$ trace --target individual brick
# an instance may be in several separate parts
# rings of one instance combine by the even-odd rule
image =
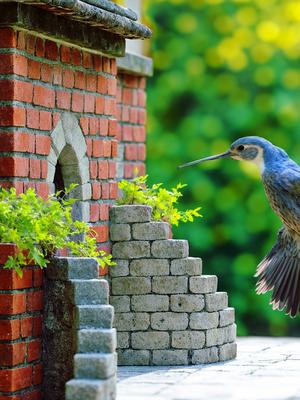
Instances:
[[[194,295],[190,294],[184,295],[180,294],[178,295],[171,295],[170,303],[170,307],[172,311],[179,312],[194,312],[203,310],[205,304],[203,295]]]
[[[150,246],[149,242],[145,241],[135,241],[131,242],[129,241],[126,241],[122,242],[118,242],[113,244],[112,249],[112,254],[114,258],[128,259],[139,258],[149,257],[150,255]]]
[[[188,351],[186,350],[154,350],[153,353],[153,364],[162,366],[163,365],[187,365],[188,363]]]
[[[110,227],[110,239],[113,241],[127,241],[131,239],[130,225],[128,224],[112,224]]]
[[[165,349],[169,347],[169,333],[165,332],[147,331],[149,332],[135,332],[131,334],[131,345],[133,349],[143,349],[147,350],[160,349]]]
[[[123,366],[149,365],[150,363],[150,351],[146,350],[137,350],[128,349],[124,350],[119,350],[118,353],[118,365]]]
[[[219,347],[219,361],[225,361],[230,360],[236,358],[237,352],[237,344],[235,343],[228,343]]]
[[[164,259],[153,259],[149,258],[151,259],[139,259],[131,261],[130,266],[130,274],[134,276],[145,276],[168,275],[169,273],[169,264],[168,260]]]
[[[71,301],[72,301],[77,305],[86,305],[107,304],[108,300],[108,293],[109,289],[108,286],[108,282],[103,279],[91,279],[87,280],[79,279],[73,279],[67,283],[67,291]]]
[[[118,277],[112,279],[112,295],[121,295],[142,294],[151,293],[151,279],[144,277]]]
[[[45,270],[46,275],[47,279],[54,280],[59,280],[66,281],[72,279],[94,279],[98,278],[98,262],[94,258],[74,257],[56,257],[54,262],[50,262]]]
[[[188,285],[188,279],[187,277],[177,276],[171,277],[173,276],[160,276],[156,277],[155,275],[152,280],[152,290],[154,293],[165,294],[172,294],[187,293]]]
[[[236,338],[236,326],[237,325],[233,324],[226,327],[207,330],[206,335],[206,346],[208,347],[216,345],[221,345],[225,343],[227,343],[234,342]]]
[[[157,330],[184,330],[187,328],[188,324],[188,314],[186,313],[159,312],[158,312],[157,313],[153,313],[151,316],[151,328]]]
[[[115,316],[115,326],[118,332],[119,331],[138,331],[147,330],[150,324],[150,318],[148,314],[146,313],[116,313]]]
[[[130,310],[130,298],[131,297],[122,295],[123,296],[111,296],[110,300],[110,304],[114,307],[116,313],[117,312],[129,312]]]
[[[164,311],[168,311],[169,307],[169,296],[165,295],[156,295],[151,294],[147,295],[133,296],[131,298],[131,306],[132,310],[136,312],[138,311],[151,312]]]
[[[75,311],[75,322],[74,326],[78,329],[99,328],[103,328],[107,329],[111,328],[114,316],[114,308],[110,305],[82,305],[80,306],[76,306]]]
[[[120,277],[129,275],[129,261],[127,260],[116,259],[113,261],[117,264],[111,267],[110,266],[109,272],[111,277]]]
[[[117,347],[118,349],[122,349],[129,348],[129,333],[127,332],[117,332]]]
[[[190,277],[189,280],[189,287],[191,292],[194,293],[212,293],[216,292],[217,288],[217,277],[214,275],[203,275],[201,276]]]
[[[217,312],[207,313],[209,312],[202,312],[200,313],[192,313],[190,316],[190,323],[189,325],[191,329],[208,329],[217,328],[219,323],[219,316]]]
[[[193,350],[192,353],[192,364],[202,364],[218,362],[219,361],[218,352],[218,348],[216,347],[209,347],[211,348],[206,348],[198,350]]]
[[[82,379],[82,378],[95,379],[105,379],[115,374],[116,372],[116,361],[115,354],[98,354],[89,353],[85,354],[74,354],[74,372],[75,378]]]
[[[200,349],[204,346],[205,342],[205,334],[204,332],[196,331],[176,331],[171,334],[172,339],[171,344],[173,348],[186,349]]]
[[[150,206],[138,205],[128,205],[124,206],[113,206],[110,211],[110,218],[111,222],[116,223],[125,223],[146,222],[150,222],[152,209]]]
[[[182,259],[178,259],[172,260],[171,265],[171,274],[174,275],[188,275],[193,276],[202,274],[202,262],[201,258],[187,257],[189,258]]]
[[[205,296],[206,310],[210,312],[222,310],[227,307],[228,307],[228,296],[226,292],[215,292],[217,293],[206,294]]]
[[[234,323],[235,319],[235,312],[234,308],[229,307],[225,309],[220,311],[219,314],[220,315],[219,322],[219,326],[221,327],[229,325]]]
[[[133,239],[140,240],[153,240],[168,239],[170,227],[168,223],[162,222],[151,222],[147,223],[141,223],[133,224],[132,227],[132,231]]]
[[[111,353],[115,351],[116,347],[116,329],[82,329],[77,332],[77,353]]]
[[[177,240],[170,239],[166,240],[157,240],[152,243],[151,250],[152,256],[156,258],[186,258],[188,255],[189,250],[188,241],[184,240]]]

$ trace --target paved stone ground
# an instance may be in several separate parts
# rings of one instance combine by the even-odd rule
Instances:
[[[300,338],[247,337],[238,339],[238,356],[235,360],[216,364],[180,367],[119,367],[118,374],[117,400],[204,400],[300,400]]]

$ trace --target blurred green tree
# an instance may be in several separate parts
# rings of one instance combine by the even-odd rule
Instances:
[[[145,0],[146,21],[153,29],[152,54],[156,71],[148,89],[149,124],[148,149],[148,172],[152,182],[162,181],[167,185],[173,185],[179,181],[189,184],[184,199],[186,208],[202,207],[204,219],[178,228],[175,233],[176,237],[189,238],[192,255],[204,257],[204,273],[219,275],[219,290],[229,291],[230,304],[236,308],[239,334],[299,335],[300,318],[292,320],[281,312],[273,311],[268,304],[269,296],[256,296],[254,274],[256,266],[276,240],[276,233],[281,224],[268,205],[258,173],[250,164],[237,162],[233,160],[221,160],[182,170],[176,169],[179,164],[226,150],[231,142],[241,136],[252,135],[263,136],[287,151],[296,161],[300,161],[299,149],[300,133],[300,1],[260,0],[246,1],[234,0]]]

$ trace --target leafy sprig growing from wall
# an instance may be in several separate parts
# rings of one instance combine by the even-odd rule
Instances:
[[[152,216],[153,220],[164,221],[174,225],[178,226],[179,222],[193,222],[194,218],[203,216],[199,212],[202,207],[180,211],[176,206],[180,197],[182,197],[181,189],[182,189],[188,185],[178,183],[175,187],[170,190],[168,190],[162,186],[162,183],[155,184],[150,187],[147,186],[147,181],[148,176],[140,176],[133,179],[132,181],[122,180],[118,185],[122,192],[122,197],[117,202],[118,205],[140,204],[152,206]]]
[[[111,256],[102,251],[97,249],[96,238],[87,223],[80,221],[73,221],[72,216],[72,206],[77,200],[70,197],[70,193],[77,185],[71,185],[64,193],[60,192],[50,196],[45,200],[38,196],[32,188],[28,189],[25,193],[17,195],[16,190],[13,188],[6,190],[2,188],[0,191],[0,243],[14,243],[17,248],[16,255],[7,257],[9,258],[3,267],[15,270],[22,277],[22,267],[29,264],[37,265],[41,268],[45,268],[50,259],[55,255],[58,249],[66,248],[70,250],[71,254],[75,256],[90,257],[96,258],[101,267],[114,264],[111,260]],[[82,241],[73,240],[75,235],[81,235]]]

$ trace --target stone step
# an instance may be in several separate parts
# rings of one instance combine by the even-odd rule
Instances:
[[[103,380],[81,379],[72,379],[66,383],[66,400],[113,400],[117,397],[115,391],[116,385],[115,378],[112,378],[107,379]]]
[[[72,279],[74,280],[70,280],[71,290],[73,290],[73,298],[74,304],[79,305],[89,305],[104,304],[108,304],[109,289],[108,282],[102,279],[78,280]]]
[[[88,353],[86,354],[76,354],[74,357],[74,370],[75,378],[83,379],[87,378],[92,379],[104,379],[108,378],[112,376],[116,373],[117,359],[117,354],[115,353],[110,354],[100,353]]]
[[[167,240],[156,240],[152,242],[151,249],[151,253],[154,258],[166,258],[175,259],[179,258],[179,259],[188,257],[189,249],[189,245],[187,240],[181,240],[169,239]]]
[[[188,257],[186,258],[180,259],[176,259],[172,260],[171,265],[170,271],[172,275],[181,275],[196,276],[200,276],[202,273],[202,258]]]
[[[151,218],[152,209],[150,206],[142,205],[125,205],[121,206],[113,206],[110,210],[110,221],[113,223],[125,223],[146,222],[150,222]]]
[[[77,332],[77,353],[113,353],[116,349],[116,329],[82,329]]]
[[[96,328],[108,328],[106,329],[112,328],[112,325],[114,317],[114,308],[110,305],[78,305],[75,310],[76,314],[76,325],[77,329]]]
[[[94,279],[98,278],[99,274],[98,269],[98,263],[95,259],[91,258],[75,257],[55,257],[55,262],[53,263],[50,262],[45,271],[47,278],[51,280],[61,280],[66,281],[72,279]]]

